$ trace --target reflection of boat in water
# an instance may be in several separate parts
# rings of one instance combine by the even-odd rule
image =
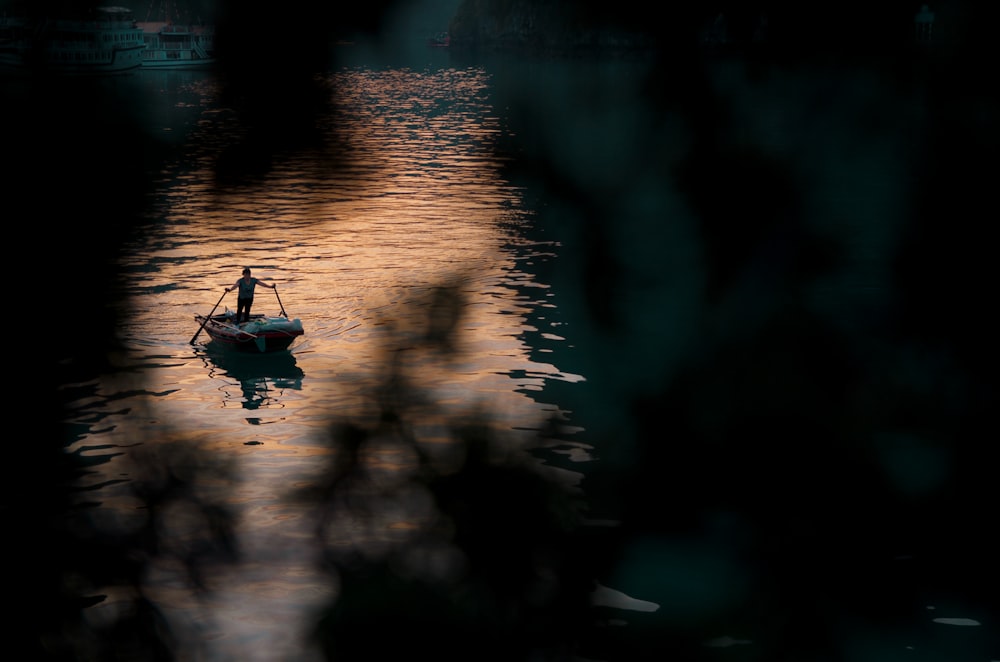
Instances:
[[[295,356],[289,352],[267,353],[248,353],[234,352],[223,347],[214,348],[211,343],[202,347],[211,377],[236,380],[241,387],[242,406],[247,409],[255,409],[274,405],[280,402],[281,396],[288,390],[301,390],[304,372],[297,364]]]

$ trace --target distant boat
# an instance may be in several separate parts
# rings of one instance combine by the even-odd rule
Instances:
[[[450,36],[448,32],[440,32],[432,36],[428,41],[428,45],[432,47],[447,47],[450,43]]]
[[[105,5],[69,17],[49,18],[0,18],[0,65],[47,73],[68,74],[98,74],[119,73],[138,68],[142,63],[142,52],[145,47],[141,30],[137,25],[129,8]]]
[[[201,25],[177,25],[170,22],[139,22],[146,48],[143,52],[142,64],[143,68],[176,68],[197,67],[214,64],[215,60],[214,45],[214,27]]]

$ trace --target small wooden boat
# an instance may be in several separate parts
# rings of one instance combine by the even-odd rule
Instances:
[[[287,350],[298,338],[304,335],[303,323],[298,319],[290,319],[284,316],[268,316],[261,314],[252,314],[249,321],[236,324],[234,311],[208,316],[196,315],[195,319],[208,334],[215,343],[239,351],[255,353],[267,353]]]

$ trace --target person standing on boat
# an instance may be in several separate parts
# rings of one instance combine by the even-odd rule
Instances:
[[[250,313],[253,301],[255,286],[259,284],[264,287],[276,289],[276,284],[269,284],[251,275],[251,271],[249,267],[244,267],[241,278],[237,280],[234,285],[225,289],[227,293],[233,290],[238,290],[238,294],[236,318],[236,324],[240,324],[241,320],[241,313],[243,316],[243,321],[250,321]]]

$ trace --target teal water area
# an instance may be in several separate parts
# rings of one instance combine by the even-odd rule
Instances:
[[[393,54],[356,44],[339,46],[328,71],[253,90],[216,72],[141,72],[111,79],[3,81],[8,146],[2,174],[33,262],[11,277],[24,304],[55,319],[38,327],[17,396],[20,434],[8,444],[6,565],[25,585],[8,597],[14,627],[37,659],[346,660],[388,656],[400,647],[438,660],[1000,660],[992,516],[996,500],[987,440],[994,405],[996,356],[985,317],[992,281],[981,212],[992,204],[978,158],[996,144],[995,106],[951,60],[890,57],[861,61],[748,62],[738,57],[538,60],[412,48]],[[286,355],[230,356],[200,336],[193,316],[236,306],[224,293],[245,265],[279,289],[257,291],[254,311],[302,319],[306,334]]]

